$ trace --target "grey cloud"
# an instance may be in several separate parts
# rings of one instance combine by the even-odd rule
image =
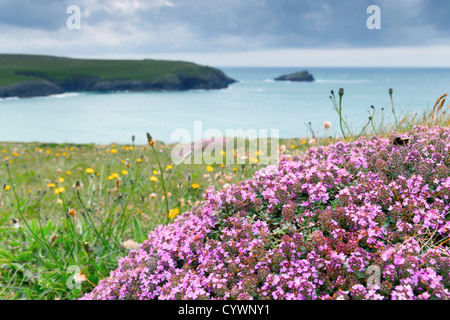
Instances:
[[[37,1],[23,0],[0,0],[0,24],[22,28],[33,28],[47,30],[53,30],[65,25],[65,22],[67,18],[65,15],[66,9],[71,3],[71,1],[39,0]]]
[[[65,10],[70,4],[79,4],[85,14],[82,18],[83,23],[89,26],[89,31],[94,33],[99,30],[115,33],[119,36],[129,35],[132,40],[134,30],[138,30],[140,38],[132,44],[117,50],[128,50],[136,53],[187,51],[191,52],[218,51],[239,51],[284,48],[346,48],[400,46],[423,46],[449,43],[450,35],[450,1],[446,0],[267,0],[136,0],[127,3],[129,7],[123,7],[124,0],[94,0],[62,1],[0,0],[0,25],[36,29],[50,32],[64,28],[67,17]],[[382,14],[382,29],[373,31],[366,28],[367,7],[373,4],[380,5]],[[92,50],[101,50],[100,45],[92,43]]]

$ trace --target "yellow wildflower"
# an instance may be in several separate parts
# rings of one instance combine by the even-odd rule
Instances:
[[[207,166],[206,170],[209,172],[211,172],[215,169],[211,166]]]
[[[200,186],[200,184],[196,183],[194,183],[191,185],[193,189],[198,189]]]
[[[173,208],[175,209],[170,209],[169,212],[169,218],[173,220],[179,213],[179,209],[177,208]]]
[[[61,187],[54,189],[54,193],[57,194],[61,193],[65,191],[65,188],[64,187]]]
[[[84,171],[89,174],[90,174],[94,173],[94,169],[92,168],[88,168]]]
[[[155,176],[152,176],[148,179],[153,182],[157,182],[158,180],[159,179]]]

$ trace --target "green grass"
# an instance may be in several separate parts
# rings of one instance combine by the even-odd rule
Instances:
[[[183,164],[177,165],[171,162],[172,147],[159,143],[154,146],[134,146],[130,141],[130,145],[81,145],[25,143],[0,143],[0,239],[0,299],[76,299],[82,294],[91,290],[101,278],[108,276],[110,271],[116,268],[119,259],[129,252],[123,245],[124,241],[131,240],[141,243],[149,232],[158,225],[170,223],[176,215],[187,210],[201,200],[203,191],[211,185],[217,189],[252,177],[255,171],[263,167],[254,161],[259,155],[252,156],[242,164]],[[300,152],[306,149],[308,144],[298,139],[284,140],[292,151]],[[78,288],[74,286],[73,275],[82,270],[89,280],[85,282]],[[73,186],[78,180],[84,186],[78,190]],[[244,153],[244,149],[236,149],[236,153],[240,158]],[[76,211],[74,218],[68,215],[70,208]],[[150,181],[150,177],[156,177],[158,181]],[[60,188],[64,188],[61,193],[54,193]],[[14,220],[21,227],[15,228]],[[225,163],[226,153],[223,157]]]
[[[180,75],[189,76],[200,75],[204,73],[214,72],[214,68],[201,66],[193,63],[180,61],[150,60],[106,60],[84,59],[74,59],[61,57],[57,57],[33,55],[16,55],[0,54],[0,86],[8,86],[23,81],[40,81],[45,80],[54,81],[69,80],[81,75],[87,75],[97,77],[101,80],[135,80],[157,82]]]

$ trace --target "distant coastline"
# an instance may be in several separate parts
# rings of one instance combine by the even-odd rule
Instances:
[[[222,89],[237,81],[228,77],[219,69],[183,61],[145,60],[94,60],[76,59],[46,56],[24,55],[10,55],[0,54],[0,98],[9,98],[16,97],[20,98],[42,96],[46,96],[71,92],[106,92],[129,91],[139,92],[144,91],[180,91],[198,89]]]

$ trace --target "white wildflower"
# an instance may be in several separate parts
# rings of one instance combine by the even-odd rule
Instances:
[[[73,278],[76,283],[81,283],[87,280],[86,276],[84,274],[80,273],[75,275],[74,276]]]

